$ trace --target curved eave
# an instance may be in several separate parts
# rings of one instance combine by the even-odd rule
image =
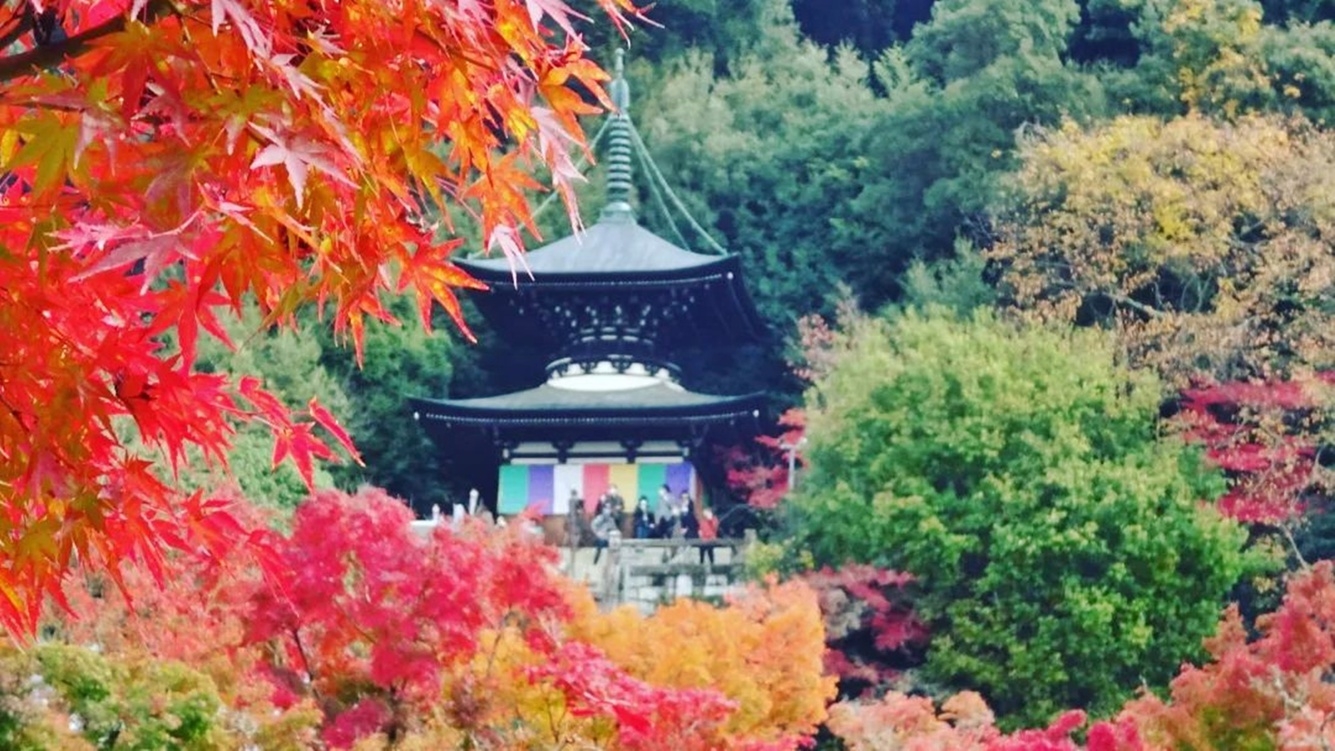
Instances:
[[[709,266],[720,260],[719,256],[698,253],[681,248],[645,229],[628,213],[617,213],[603,218],[583,231],[560,239],[525,253],[525,263],[535,276],[556,275],[619,275],[643,272],[680,272]],[[491,276],[510,277],[513,271],[524,272],[522,268],[512,269],[509,258],[473,258],[461,262],[471,271]]]
[[[441,400],[414,398],[409,401],[422,422],[466,425],[497,426],[504,424],[543,425],[591,424],[606,425],[657,425],[669,422],[683,424],[717,422],[740,418],[755,418],[761,406],[761,395],[754,394],[738,397],[723,398],[706,404],[663,407],[630,405],[601,408],[593,406],[544,408],[535,406],[519,406],[511,407],[473,404],[476,400]]]
[[[566,428],[627,429],[651,429],[656,433],[675,432],[679,429],[704,428],[727,425],[744,421],[749,423],[758,419],[752,410],[745,410],[733,413],[687,416],[671,416],[652,418],[641,416],[567,416],[523,414],[514,414],[501,417],[491,416],[476,416],[446,415],[423,412],[422,419],[432,424],[427,426],[436,429],[468,428],[504,430],[516,428],[562,429]]]
[[[460,259],[455,263],[474,277],[486,283],[496,291],[521,289],[531,287],[543,289],[598,289],[610,287],[645,288],[678,287],[740,278],[740,260],[736,255],[713,257],[709,262],[686,267],[650,269],[625,268],[612,270],[586,270],[546,271],[536,268],[500,266],[494,261],[481,261],[474,259]]]
[[[570,426],[574,425],[629,426],[704,425],[756,418],[763,403],[763,396],[759,394],[736,396],[711,396],[660,386],[617,392],[580,392],[556,388],[545,384],[534,389],[491,397],[459,400],[416,398],[410,400],[419,420],[439,427],[458,426],[502,427],[507,426]]]

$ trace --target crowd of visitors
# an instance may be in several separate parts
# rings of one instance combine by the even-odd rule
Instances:
[[[616,485],[611,485],[598,500],[591,523],[585,524],[584,502],[575,490],[571,491],[567,527],[568,543],[574,547],[583,546],[590,538],[596,549],[594,560],[596,564],[615,534],[636,539],[653,539],[714,540],[718,538],[719,521],[710,508],[698,512],[694,499],[685,491],[674,497],[669,487],[664,485],[658,489],[658,513],[651,508],[648,496],[640,495],[632,513],[627,516],[625,501]],[[713,546],[701,545],[699,549],[700,562],[714,564]]]
[[[632,513],[627,516],[625,500],[616,485],[610,485],[598,500],[591,521],[586,518],[584,501],[573,488],[570,493],[566,526],[567,544],[573,547],[583,547],[591,542],[596,549],[594,563],[600,560],[602,549],[606,548],[614,535],[636,539],[673,539],[711,541],[718,538],[719,520],[709,508],[698,511],[694,500],[686,490],[674,496],[666,483],[657,490],[657,513],[652,509],[647,495],[640,495]],[[506,518],[495,516],[481,499],[477,490],[472,488],[469,492],[467,503],[452,503],[450,519],[457,526],[466,516],[503,526]],[[714,547],[703,543],[699,548],[700,563],[714,563]],[[438,522],[445,520],[439,505],[432,505],[431,520]],[[535,534],[542,534],[535,522],[530,522],[535,528]]]

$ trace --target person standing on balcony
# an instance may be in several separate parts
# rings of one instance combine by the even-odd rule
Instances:
[[[712,542],[718,538],[719,520],[710,508],[704,508],[698,523],[699,536],[702,541]],[[704,544],[699,548],[700,562],[703,566],[707,557],[710,567],[715,563],[714,554],[714,544]]]
[[[654,513],[650,510],[647,496],[641,496],[634,513],[633,528],[633,535],[635,539],[647,539],[654,536],[657,521]]]
[[[468,502],[466,514],[471,517],[477,518],[490,525],[496,522],[495,518],[484,502],[480,498],[480,492],[475,488],[469,490]]]
[[[566,525],[566,536],[567,544],[572,550],[581,547],[584,543],[585,520],[584,515],[584,501],[580,498],[577,489],[571,488],[569,497]]]
[[[684,539],[698,539],[700,536],[700,530],[699,521],[696,515],[696,509],[694,501],[687,492],[681,493],[681,501],[680,506],[682,510],[680,516],[680,522],[683,532]]]
[[[615,520],[608,506],[604,505],[592,522],[592,531],[595,538],[595,545],[596,549],[594,560],[595,565],[599,562],[602,551],[607,548],[613,535],[619,535],[620,533]]]
[[[606,497],[606,505],[610,511],[617,528],[623,535],[628,533],[625,527],[626,515],[626,506],[625,501],[616,485],[613,484],[609,486]]]

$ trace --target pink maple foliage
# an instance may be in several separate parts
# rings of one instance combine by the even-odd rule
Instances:
[[[1229,489],[1217,504],[1223,513],[1245,523],[1282,524],[1304,513],[1309,495],[1322,490],[1329,480],[1316,458],[1322,427],[1329,420],[1330,388],[1335,382],[1335,372],[1324,372],[1311,379],[1205,384],[1184,391],[1177,421],[1188,439],[1204,445],[1207,457],[1229,476]]]

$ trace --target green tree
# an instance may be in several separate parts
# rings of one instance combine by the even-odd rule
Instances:
[[[876,179],[863,158],[847,145],[871,128],[874,114],[884,109],[866,84],[866,65],[846,50],[830,62],[822,49],[801,40],[790,18],[763,33],[771,37],[768,54],[750,54],[737,61],[729,75],[716,75],[706,58],[691,55],[672,66],[657,85],[636,100],[636,124],[657,163],[689,210],[728,249],[742,255],[747,267],[749,285],[764,316],[779,323],[828,306],[827,296],[853,258],[866,252],[855,230],[839,231],[851,222],[847,207],[865,181]],[[707,251],[706,244],[676,217],[682,237],[664,220],[659,204],[646,189],[640,203],[644,222],[669,239]]]
[[[1259,112],[1299,113],[1317,122],[1331,122],[1335,112],[1335,26],[1329,21],[1335,4],[1323,10],[1315,3],[1258,2],[1254,0],[1136,0],[1122,3],[1123,12],[1133,15],[1128,30],[1137,59],[1133,68],[1103,71],[1102,77],[1112,97],[1130,111],[1171,115],[1196,112],[1231,118]]]
[[[420,513],[426,513],[434,502],[444,506],[449,492],[460,490],[451,487],[442,464],[441,451],[429,439],[408,408],[407,399],[412,396],[442,397],[449,394],[458,346],[452,326],[444,323],[429,334],[424,330],[416,313],[410,310],[406,300],[398,303],[396,311],[401,325],[372,325],[367,328],[364,361],[359,367],[351,350],[326,339],[320,361],[348,396],[349,407],[346,424],[362,455],[363,466],[348,464],[329,468],[339,485],[351,491],[361,484],[371,484],[409,502]]]
[[[1317,24],[1299,23],[1283,28],[1268,26],[1263,29],[1259,42],[1261,55],[1266,62],[1267,68],[1278,94],[1277,98],[1285,111],[1299,111],[1315,122],[1328,127],[1335,122],[1335,23],[1325,21]]]
[[[1182,660],[1199,655],[1201,639],[1211,632],[1226,594],[1243,571],[1243,531],[1200,502],[1217,497],[1225,487],[1221,476],[1203,464],[1200,452],[1157,434],[1160,385],[1152,376],[1120,367],[1110,341],[1099,332],[1015,326],[983,311],[963,320],[938,311],[848,323],[834,344],[835,365],[807,394],[809,468],[788,515],[796,545],[818,565],[864,562],[914,573],[923,592],[915,606],[933,631],[923,675],[933,685],[980,691],[1010,724],[1043,722],[1067,706],[1107,713],[1144,682],[1163,686]]]
[[[205,675],[179,662],[121,655],[107,656],[89,647],[45,644],[23,654],[0,646],[0,667],[20,681],[0,681],[0,742],[4,748],[25,751],[41,749],[112,749],[130,751],[155,751],[159,749],[213,749],[239,747],[247,740],[227,729],[227,714],[213,682]]]
[[[1275,104],[1274,93],[1259,46],[1263,30],[1263,10],[1255,0],[1140,0],[1140,17],[1135,27],[1144,53],[1136,72],[1136,91],[1131,97],[1150,103],[1150,109],[1165,113],[1200,112],[1230,116],[1272,108]]]
[[[238,319],[226,324],[236,349],[231,349],[211,337],[200,341],[198,368],[203,372],[224,372],[237,378],[248,376],[259,378],[273,393],[289,404],[300,404],[314,397],[341,420],[346,420],[351,410],[349,398],[341,385],[321,363],[323,348],[319,338],[310,334],[266,327],[257,309],[252,306],[245,308]],[[273,459],[274,441],[268,429],[261,425],[247,424],[239,428],[229,455],[229,465],[226,470],[195,461],[181,472],[181,482],[187,489],[212,488],[234,482],[246,496],[265,506],[289,513],[309,495],[309,490],[290,462],[274,468]],[[313,469],[316,487],[331,488],[335,482],[328,466],[320,464]]]
[[[1057,59],[1066,51],[1070,35],[1079,19],[1080,9],[1075,0],[1046,0],[1024,3],[1001,0],[942,0],[934,5],[931,21],[916,30],[908,46],[909,55],[920,74],[941,84],[967,79],[1009,59],[1029,58],[1036,62]]]
[[[955,236],[986,237],[984,213],[1001,175],[1014,166],[1015,130],[1026,123],[1057,122],[1063,115],[1083,119],[1107,111],[1099,80],[1063,59],[1079,8],[1070,0],[943,0],[935,4],[931,21],[918,27],[912,40],[901,49],[891,50],[878,61],[877,74],[887,85],[886,103],[851,149],[864,159],[866,178],[848,209],[851,220],[836,228],[836,241],[862,249],[842,268],[865,304],[876,306],[896,297],[899,275],[916,259],[927,261],[952,257]]]
[[[940,307],[964,316],[977,309],[992,306],[997,300],[996,290],[985,278],[986,258],[969,240],[961,238],[955,242],[954,257],[928,264],[920,260],[913,261],[901,279],[902,306],[922,309]]]

